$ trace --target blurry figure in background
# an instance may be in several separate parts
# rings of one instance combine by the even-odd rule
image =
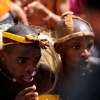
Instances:
[[[57,80],[55,76],[56,76],[53,70],[48,66],[46,64],[43,59],[41,62],[41,55],[42,57],[41,49],[46,49],[48,41],[45,38],[41,39],[37,33],[36,30],[29,26],[28,26],[21,24],[17,24],[19,25],[15,25],[2,32],[3,38],[2,36],[3,40],[0,44],[2,44],[2,46],[0,56],[0,100],[7,100],[5,99],[12,100],[38,100],[39,97],[39,100],[47,100],[45,99],[52,100],[59,100],[59,95],[55,95],[53,90]]]
[[[56,86],[57,87],[55,93],[58,94],[56,93],[60,94],[62,100],[98,100],[97,98],[99,97],[99,99],[100,100],[100,96],[98,90],[100,91],[100,81],[99,76],[100,78],[100,73],[99,73],[97,73],[99,68],[99,72],[100,72],[100,60],[99,58],[91,57],[93,49],[94,41],[94,33],[89,23],[77,16],[73,15],[73,13],[71,12],[67,12],[62,15],[62,19],[58,22],[55,29],[56,41],[54,44],[55,51],[60,55],[62,64],[61,69],[62,67],[62,77],[60,74],[59,79]],[[98,93],[98,97],[94,95]]]
[[[69,11],[69,0],[15,0],[16,3],[20,4],[21,7],[26,11],[28,20],[30,25],[33,26],[31,25],[41,26],[45,28],[45,27],[53,31],[54,31],[56,23],[60,20],[60,18],[61,14],[67,11]]]
[[[70,12],[71,10],[74,14],[75,15],[80,17],[84,19],[86,19],[86,17],[84,13],[84,11],[82,7],[83,3],[84,0],[68,0],[70,1],[69,5],[70,3]]]
[[[22,8],[18,6],[18,5],[14,3],[9,0],[0,0],[0,28],[1,30],[5,30],[11,26],[16,24],[21,23],[27,25],[28,25],[28,23],[26,15],[22,9]]]
[[[97,1],[91,0],[84,0],[84,5],[83,6],[86,16],[87,21],[91,24],[92,27],[95,34],[95,39],[94,37],[95,42],[94,40],[95,45],[94,52],[93,51],[93,56],[99,57],[100,59],[100,5],[99,1],[95,0]]]

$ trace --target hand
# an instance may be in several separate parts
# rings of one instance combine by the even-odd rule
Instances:
[[[24,8],[25,13],[26,12],[33,13],[39,11],[41,11],[43,6],[45,6],[38,1],[35,1],[29,4],[25,7]]]
[[[34,92],[36,89],[35,85],[34,85],[31,87],[26,88],[20,92],[19,93],[14,100],[28,100],[32,98],[34,98],[31,100],[38,100],[38,96],[37,98],[38,94],[37,92]]]

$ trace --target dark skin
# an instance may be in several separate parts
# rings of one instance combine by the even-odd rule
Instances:
[[[82,36],[84,37],[79,37],[71,39],[61,44],[60,45],[59,49],[55,44],[55,48],[59,53],[60,54],[63,65],[63,69],[65,76],[70,77],[70,75],[74,75],[77,76],[74,74],[79,74],[85,71],[88,67],[89,62],[91,54],[92,54],[93,48],[93,44],[94,42],[93,37],[89,36]]]
[[[40,61],[41,55],[40,48],[36,46],[30,45],[16,45],[9,54],[6,52],[2,50],[1,53],[1,62],[3,67],[6,71],[7,72],[11,74],[17,81],[18,82],[13,83],[11,80],[7,79],[6,78],[6,83],[8,84],[5,84],[6,90],[5,89],[5,94],[8,93],[7,94],[10,99],[15,96],[17,97],[13,100],[27,100],[27,99],[35,97],[34,100],[37,99],[38,94],[44,93],[43,92],[48,90],[48,88],[47,84],[48,84],[49,73],[48,69],[47,71],[41,68]],[[10,92],[7,92],[8,90]],[[39,92],[36,92],[37,91]]]
[[[86,98],[84,97],[88,98],[84,95],[88,95],[88,93],[90,93],[92,89],[90,89],[92,85],[93,89],[95,85],[96,84],[90,84],[93,82],[91,74],[92,76],[93,72],[91,71],[95,72],[94,70],[99,64],[99,63],[92,65],[90,65],[91,61],[91,57],[93,49],[94,41],[94,40],[93,36],[89,35],[80,36],[76,35],[76,37],[72,38],[61,43],[56,42],[54,45],[55,51],[60,55],[62,64],[62,69],[64,77],[63,76],[59,77],[58,84],[56,86],[55,93],[56,93],[60,94],[61,98],[61,99],[65,100],[69,99],[70,100],[92,100],[90,99],[83,99],[83,97]],[[71,20],[73,21],[73,25],[72,29],[73,31],[72,33],[68,33],[67,29],[67,25],[65,25],[65,23],[63,19],[60,21],[59,21],[57,25],[55,30],[56,38],[59,39],[66,36],[70,34],[74,34],[73,35],[77,32],[92,32],[91,34],[93,34],[91,28],[88,24],[83,21],[75,19]],[[77,99],[77,98],[81,98],[82,99]],[[92,66],[94,69],[92,70]],[[94,61],[96,60],[95,58]],[[86,88],[89,87],[88,89]],[[85,90],[85,94],[84,92]]]
[[[9,72],[10,72],[13,77],[21,84],[25,84],[26,82],[26,85],[28,80],[24,81],[26,80],[23,78],[27,77],[25,78],[29,77],[33,77],[36,73],[39,66],[39,62],[41,55],[40,51],[37,47],[37,49],[33,49],[36,48],[29,45],[16,45],[15,47],[10,54],[5,53],[5,61],[4,63],[6,64],[5,69]],[[16,70],[16,75],[15,73]]]
[[[64,66],[63,69],[65,72],[68,71],[67,74],[69,73],[68,77],[70,74],[71,73],[81,73],[82,71],[88,69],[85,67],[87,67],[89,60],[93,50],[93,45],[94,41],[92,36],[82,36],[80,37],[76,37],[68,40],[64,42],[59,44],[55,43],[54,46],[55,49],[58,54],[60,54],[63,65]],[[92,32],[92,31],[88,24],[83,21],[75,19],[73,21],[73,35],[76,32]],[[64,21],[62,18],[61,22],[60,20],[56,27],[55,34],[56,32],[56,38],[58,39],[63,37],[69,34],[67,33],[66,29],[67,30],[66,24],[65,26]]]

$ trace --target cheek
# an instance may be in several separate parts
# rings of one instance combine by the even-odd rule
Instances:
[[[17,67],[16,68],[16,64],[14,63],[9,63],[8,61],[7,66],[9,71],[15,72]]]
[[[22,71],[21,67],[19,67],[17,63],[13,60],[8,60],[7,63],[7,68],[10,74],[14,77],[18,76],[16,77],[20,76],[20,73],[21,75],[23,71]],[[16,71],[16,75],[15,73]]]
[[[77,62],[79,58],[77,53],[74,53],[70,51],[71,52],[65,51],[67,52],[63,53],[63,56],[65,60],[67,63],[68,64],[72,65],[76,63],[77,63]]]
[[[79,61],[79,58],[78,57],[73,55],[74,56],[67,57],[66,60],[67,65],[72,67],[73,66],[77,66]]]

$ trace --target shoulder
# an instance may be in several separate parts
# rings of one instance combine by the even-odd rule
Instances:
[[[18,10],[22,8],[15,3],[13,1],[11,4],[11,9]]]
[[[11,11],[14,15],[15,17],[17,12],[17,14],[22,12],[23,11],[21,7],[16,4],[12,2],[11,4],[11,8],[10,9]]]
[[[11,5],[11,9],[12,11],[16,11],[20,9],[20,7],[16,4],[12,2]]]

